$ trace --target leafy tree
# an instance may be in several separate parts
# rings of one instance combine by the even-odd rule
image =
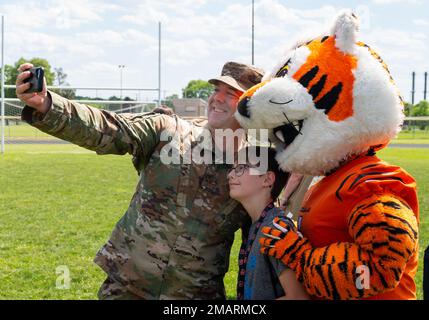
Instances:
[[[421,116],[429,116],[429,102],[425,100],[422,100],[417,104],[413,106],[412,111],[412,116],[416,116],[414,117]]]
[[[409,117],[410,116],[410,112],[412,105],[410,103],[406,102],[404,102],[404,112],[405,116]]]
[[[411,114],[412,117],[416,117],[429,116],[429,102],[425,100],[423,100],[414,106],[408,105],[409,111],[408,109],[408,114]],[[417,126],[421,130],[425,130],[428,125],[429,125],[429,121],[411,121],[412,125]]]
[[[46,59],[40,58],[33,58],[29,60],[22,57],[17,61],[16,61],[14,65],[5,65],[5,84],[13,85],[16,83],[16,79],[18,75],[18,67],[22,64],[28,62],[32,63],[35,66],[39,66],[44,68],[47,85],[52,85],[55,78],[55,74],[51,71],[51,67],[49,63]],[[9,98],[16,98],[15,89],[11,88],[12,89],[5,89],[5,96]]]
[[[213,91],[213,85],[203,80],[191,80],[186,87],[182,89],[183,98],[199,98],[207,100],[212,93]]]

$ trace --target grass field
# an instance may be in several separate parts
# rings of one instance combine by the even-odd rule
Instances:
[[[134,170],[129,156],[96,156],[93,152],[71,145],[6,145],[6,154],[0,157],[0,299],[95,299],[97,290],[106,276],[92,261],[97,250],[108,238],[115,224],[126,210],[137,182],[137,175]],[[402,166],[418,180],[421,212],[420,241],[420,255],[429,243],[429,174],[428,170],[429,156],[429,149],[398,149],[390,148],[379,153],[385,160]],[[230,269],[225,280],[228,297],[234,297],[237,269],[236,258],[239,244],[236,240],[232,251]],[[67,266],[70,271],[71,281],[70,289],[57,289],[55,284],[58,276],[55,269],[60,266]],[[421,299],[422,268],[420,264],[417,282]]]
[[[5,137],[10,140],[31,139],[41,140],[48,139],[57,139],[37,129],[26,124],[14,125],[5,126]],[[402,131],[398,136],[392,143],[399,143],[422,144],[429,144],[429,129],[425,130],[416,130]]]

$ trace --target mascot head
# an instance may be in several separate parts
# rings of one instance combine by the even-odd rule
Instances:
[[[272,72],[265,75],[262,82],[245,92],[239,102],[235,117],[244,128],[269,129],[269,138],[278,148],[277,159],[283,170],[313,175],[323,175],[337,167],[351,156],[382,148],[399,132],[403,119],[403,107],[402,100],[383,60],[368,46],[356,40],[358,25],[356,16],[348,11],[338,16],[331,32],[307,42],[300,43],[289,50]]]

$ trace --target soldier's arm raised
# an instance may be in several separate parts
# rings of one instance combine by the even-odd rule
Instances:
[[[145,116],[140,115],[131,117],[118,114],[70,101],[53,92],[48,92],[45,84],[42,92],[25,94],[24,91],[28,89],[28,85],[22,82],[30,75],[27,70],[33,66],[30,64],[25,64],[19,67],[20,73],[17,78],[16,91],[18,98],[26,104],[21,115],[22,119],[42,131],[54,136],[73,143],[101,154],[123,154],[127,153],[148,157],[159,142],[160,133],[170,120],[169,116],[149,114]]]

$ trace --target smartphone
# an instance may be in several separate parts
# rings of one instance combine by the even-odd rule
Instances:
[[[30,77],[29,77],[22,82],[26,83],[28,82],[31,84],[29,89],[27,89],[24,93],[42,92],[43,88],[44,75],[44,71],[43,67],[34,67],[28,70],[32,73],[31,74]]]

